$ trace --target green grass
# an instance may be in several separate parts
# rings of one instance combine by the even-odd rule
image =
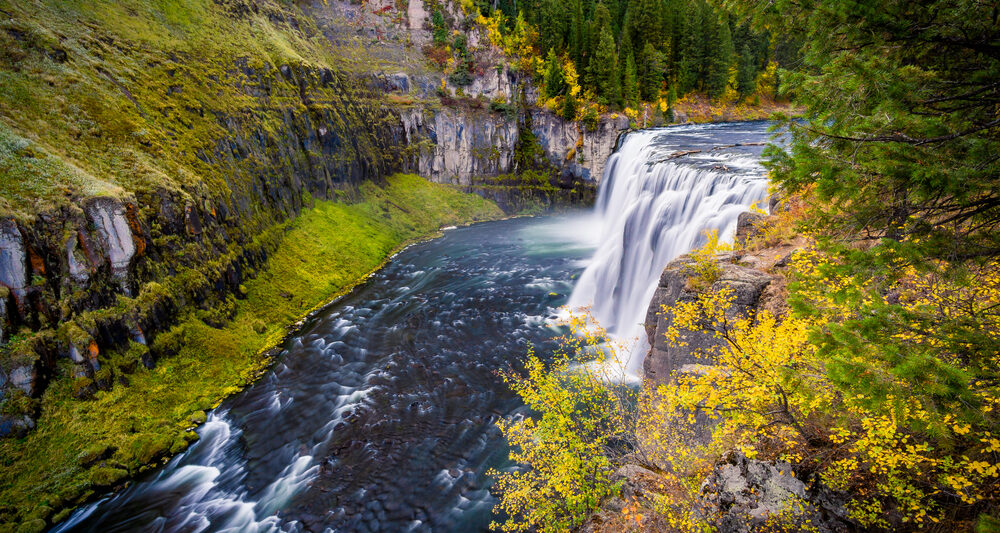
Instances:
[[[347,58],[322,35],[312,19],[294,5],[280,0],[156,0],[43,0],[31,3],[0,0],[0,174],[5,181],[0,189],[0,211],[28,220],[42,211],[69,205],[95,193],[118,195],[159,189],[196,192],[205,188],[228,198],[229,187],[240,193],[242,175],[234,183],[226,182],[231,174],[198,158],[199,153],[213,154],[218,141],[235,137],[254,138],[261,134],[282,142],[285,114],[328,113],[335,119],[325,126],[343,138],[353,138],[359,153],[377,160],[396,147],[385,147],[361,129],[385,119],[382,96],[368,94],[360,81],[348,75],[337,75],[338,82],[327,88],[313,82],[306,90],[308,106],[300,96],[298,84],[277,73],[281,65],[315,72],[324,68],[340,73]],[[258,83],[272,90],[266,99],[254,93]],[[242,65],[254,69],[249,76]]]
[[[288,327],[318,305],[351,288],[405,243],[434,233],[439,227],[497,218],[503,215],[493,203],[408,174],[391,177],[384,188],[368,183],[361,186],[362,202],[349,204],[322,201],[285,226],[279,246],[257,277],[244,283],[247,299],[235,301],[235,315],[221,330],[205,324],[197,311],[190,311],[175,328],[159,336],[155,343],[174,343],[180,352],[159,362],[154,370],[140,369],[129,376],[129,386],[118,385],[88,401],[73,399],[74,380],[64,377],[56,380],[46,391],[37,430],[22,439],[0,442],[0,524],[42,520],[55,521],[65,517],[69,509],[102,487],[114,484],[127,472],[135,474],[185,448],[194,435],[189,430],[203,418],[203,412],[259,377],[270,363],[264,352],[285,337]],[[111,362],[135,359],[136,353],[110,354]],[[141,352],[142,346],[134,346],[132,352]]]

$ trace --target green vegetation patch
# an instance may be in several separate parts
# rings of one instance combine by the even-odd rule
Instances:
[[[155,344],[173,343],[178,353],[159,361],[153,370],[140,369],[129,377],[129,385],[117,384],[109,391],[98,391],[90,402],[74,399],[74,379],[59,378],[45,393],[38,429],[24,438],[0,443],[0,524],[52,518],[61,509],[78,504],[103,487],[114,486],[131,476],[161,463],[194,440],[193,422],[204,420],[204,412],[258,378],[271,362],[265,352],[285,338],[289,326],[313,309],[351,288],[404,244],[435,232],[439,227],[498,218],[503,214],[497,206],[479,197],[411,175],[390,177],[382,188],[368,182],[361,186],[362,201],[352,204],[322,201],[289,224],[275,253],[257,277],[244,283],[246,299],[233,301],[235,312],[222,328],[208,326],[193,309],[175,327],[157,337]]]

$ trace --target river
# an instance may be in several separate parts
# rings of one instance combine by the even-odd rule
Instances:
[[[629,134],[607,168],[595,212],[487,223],[446,231],[443,237],[407,248],[354,292],[323,310],[285,344],[274,369],[255,385],[225,401],[198,431],[201,438],[182,454],[119,493],[82,507],[55,531],[484,531],[493,517],[488,468],[511,468],[495,420],[525,410],[496,373],[516,365],[533,345],[542,356],[554,350],[555,320],[566,303],[589,305],[612,322],[618,335],[630,335],[639,324],[629,323],[646,311],[653,283],[666,262],[696,245],[704,228],[731,233],[737,214],[765,196],[766,184],[758,161],[766,123],[678,127]],[[671,159],[680,149],[702,151]]]

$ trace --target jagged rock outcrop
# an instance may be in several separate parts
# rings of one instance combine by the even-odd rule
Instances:
[[[97,198],[89,202],[86,210],[88,217],[96,229],[114,277],[120,280],[126,276],[132,259],[135,255],[136,249],[130,226],[125,217],[125,208],[120,202],[109,198]],[[69,268],[71,278],[74,272],[72,263]],[[69,256],[66,261],[71,262]],[[79,264],[77,269],[79,273]]]
[[[17,307],[23,309],[25,304],[25,299],[28,282],[27,257],[22,237],[18,227],[12,220],[0,220],[0,285],[6,288],[13,297]]]
[[[560,169],[563,175],[589,181],[598,182],[602,179],[605,164],[616,148],[619,136],[629,128],[629,120],[623,115],[615,115],[603,117],[592,131],[580,122],[568,122],[548,111],[537,110],[532,113],[533,131],[551,164]]]
[[[463,89],[464,94],[469,97],[476,98],[482,97],[491,101],[500,101],[509,102],[514,99],[517,79],[511,72],[508,66],[504,65],[498,69],[485,69],[481,75],[474,78],[471,84]]]
[[[426,112],[421,108],[405,110],[401,117],[408,144],[417,148],[416,165],[417,172],[441,182],[471,186],[474,177],[491,176],[513,172],[514,151],[519,133],[517,122],[499,115],[480,110],[474,112],[446,109],[435,112]]]
[[[690,332],[687,337],[687,345],[682,347],[669,343],[664,335],[672,321],[672,315],[663,312],[663,306],[668,307],[680,301],[693,301],[699,293],[692,286],[691,279],[694,275],[695,260],[688,256],[682,256],[668,265],[662,274],[647,312],[646,329],[650,349],[645,358],[643,366],[645,379],[654,386],[668,381],[671,373],[691,364],[710,364],[710,361],[698,358],[695,354],[717,345],[721,342],[709,333],[701,332]],[[762,271],[734,263],[734,253],[725,253],[716,257],[720,272],[708,291],[717,291],[726,286],[734,291],[735,299],[726,314],[733,317],[745,316],[755,310],[765,289],[772,282],[772,276]]]
[[[701,486],[695,513],[720,533],[745,533],[780,530],[806,530],[824,533],[843,532],[851,530],[844,505],[845,499],[817,482],[808,485],[797,477],[791,464],[784,462],[772,462],[749,459],[740,452],[730,452],[712,471]]]
[[[474,101],[475,108],[466,103],[460,107],[435,109],[416,106],[401,111],[401,120],[407,143],[414,148],[415,168],[420,174],[439,182],[472,185],[476,178],[495,176],[514,172],[515,153],[521,132],[517,115],[492,112]],[[536,109],[531,111],[531,129],[546,160],[563,180],[576,180],[594,185],[602,178],[605,163],[616,148],[618,137],[629,128],[628,119],[620,114],[602,117],[593,131],[579,122],[569,122],[547,111]],[[510,86],[500,85],[496,92],[503,101],[509,98]]]
[[[739,244],[745,244],[747,240],[759,234],[759,224],[767,217],[764,214],[755,212],[743,212],[738,217],[735,236],[735,241]]]

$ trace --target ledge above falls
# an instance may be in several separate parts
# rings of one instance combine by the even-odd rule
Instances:
[[[666,383],[673,371],[682,369],[686,365],[711,363],[696,355],[722,343],[708,332],[689,332],[686,346],[677,346],[669,343],[665,335],[673,320],[673,315],[663,311],[679,302],[695,301],[699,293],[692,285],[692,279],[695,275],[696,260],[687,254],[671,262],[663,271],[648,310],[645,323],[648,342],[650,347],[643,364],[644,379],[653,386]],[[727,252],[716,256],[714,260],[721,270],[719,277],[706,292],[714,292],[727,287],[733,290],[735,299],[726,312],[727,317],[741,318],[755,313],[760,306],[763,295],[774,279],[772,275],[751,266],[742,265],[737,262],[742,256],[734,252]]]

